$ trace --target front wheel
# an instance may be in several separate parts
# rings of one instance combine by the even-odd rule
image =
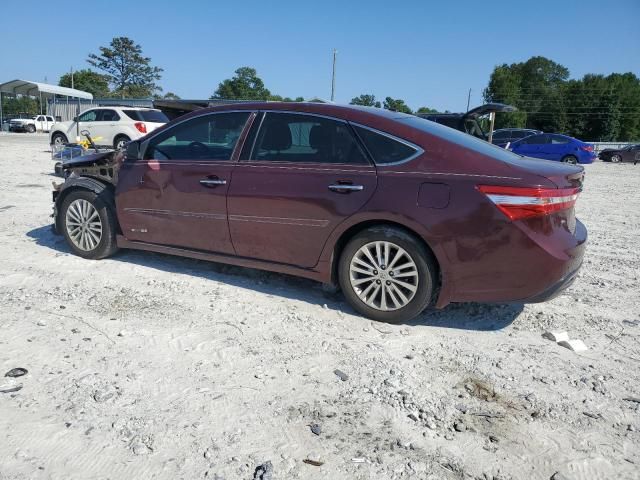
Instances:
[[[30,124],[28,125],[27,125],[26,129],[28,133],[34,133],[36,132],[36,128],[35,125]]]
[[[413,236],[399,229],[381,226],[368,229],[360,233],[350,240],[341,255],[339,266],[339,279],[342,290],[348,302],[360,313],[375,320],[391,323],[397,323],[411,319],[418,315],[427,307],[433,296],[435,281],[435,262],[425,247]]]
[[[621,160],[621,156],[616,154],[611,157],[611,162],[615,163],[619,163]]]
[[[62,146],[68,142],[67,138],[64,134],[57,132],[59,133],[55,133],[52,137],[52,145],[58,146]]]
[[[565,163],[572,164],[577,164],[578,162],[578,160],[576,156],[572,155],[567,155],[561,160]]]
[[[115,215],[112,208],[99,196],[88,190],[79,189],[71,192],[63,200],[58,224],[61,228],[67,242],[75,254],[83,258],[94,259],[104,258],[114,253],[117,249],[115,236],[116,232],[116,226]]]

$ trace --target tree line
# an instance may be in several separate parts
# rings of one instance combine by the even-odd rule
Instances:
[[[550,132],[563,133],[585,140],[600,141],[640,141],[640,79],[632,73],[613,73],[609,75],[587,74],[581,79],[571,79],[569,70],[564,66],[544,57],[536,56],[524,62],[496,66],[490,76],[487,88],[483,92],[484,101],[505,103],[518,107],[518,112],[497,114],[495,128],[524,127]],[[87,63],[96,70],[88,68],[63,75],[59,80],[59,86],[72,87],[92,93],[95,97],[179,99],[178,95],[170,92],[163,95],[159,83],[163,69],[152,64],[151,59],[143,54],[141,46],[128,37],[115,37],[108,46],[99,47],[99,53],[88,54]],[[232,77],[221,81],[210,99],[304,102],[304,97],[289,97],[271,93],[254,68],[246,66],[237,69]],[[435,109],[423,106],[414,111],[400,98],[387,97],[380,101],[372,94],[362,94],[351,99],[350,104],[380,108],[407,113],[438,113]],[[38,113],[39,109],[39,98],[18,97],[6,99],[3,105],[6,114],[22,112]]]
[[[564,66],[544,57],[536,56],[524,62],[496,66],[491,74],[488,85],[483,94],[486,101],[506,103],[518,107],[518,112],[496,114],[496,128],[515,127],[525,127],[549,132],[564,133],[580,139],[592,141],[640,141],[640,79],[632,73],[613,73],[609,75],[588,74],[579,79],[571,79],[569,70]]]

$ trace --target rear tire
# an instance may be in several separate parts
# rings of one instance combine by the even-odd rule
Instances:
[[[128,136],[124,135],[118,135],[114,140],[114,145],[113,145],[115,150],[119,150],[123,148],[126,144],[126,143],[130,142],[130,138]]]
[[[578,160],[576,156],[572,155],[568,155],[562,158],[562,162],[570,164],[577,164],[578,162]]]
[[[409,320],[417,316],[428,306],[432,299],[436,282],[435,271],[435,260],[420,241],[405,231],[394,227],[380,226],[368,229],[354,236],[345,247],[341,255],[338,268],[340,286],[346,299],[355,310],[367,317],[381,322],[398,323]]]
[[[116,224],[115,215],[111,207],[101,196],[108,193],[105,191],[99,196],[94,192],[82,189],[72,190],[64,199],[59,214],[58,224],[69,246],[76,255],[89,259],[101,259],[111,255],[117,251],[116,240]]]

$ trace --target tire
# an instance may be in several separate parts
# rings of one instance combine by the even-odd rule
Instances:
[[[578,160],[576,156],[572,155],[568,155],[562,158],[562,162],[572,164],[577,164],[578,162]]]
[[[68,143],[68,141],[67,137],[63,134],[59,132],[55,132],[52,137],[51,142],[52,145],[61,146],[67,143]]]
[[[342,291],[350,305],[361,314],[374,320],[390,323],[398,323],[412,319],[421,313],[430,303],[434,294],[436,263],[431,254],[415,237],[404,231],[393,227],[380,226],[365,230],[352,238],[345,247],[341,255],[338,267],[339,281]],[[389,246],[388,260],[391,270],[384,263],[385,245]],[[378,260],[376,245],[380,245],[382,264]],[[402,281],[397,278],[401,273]]]
[[[130,138],[128,136],[124,135],[119,135],[115,137],[113,146],[115,150],[119,150],[123,148],[126,143],[130,142]]]
[[[116,240],[116,219],[112,208],[101,196],[109,192],[104,192],[98,196],[93,192],[82,189],[74,189],[63,200],[58,219],[58,225],[73,253],[81,257],[89,259],[101,259],[111,255],[117,251]],[[92,216],[92,221],[88,224],[84,221]],[[80,223],[85,223],[86,227],[77,228]]]
[[[617,163],[621,162],[621,156],[616,154],[614,155],[612,155],[610,161],[613,163]]]
[[[30,124],[26,126],[26,131],[29,133],[34,133],[36,132],[36,128],[35,125],[32,125]]]

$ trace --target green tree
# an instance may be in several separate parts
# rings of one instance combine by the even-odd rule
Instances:
[[[152,65],[149,57],[143,56],[141,47],[128,37],[114,37],[111,42],[109,47],[99,47],[100,54],[90,54],[87,61],[92,66],[102,71],[107,75],[112,86],[114,96],[131,97],[150,97],[156,92],[162,90],[155,81],[160,80],[163,69]]]
[[[216,91],[210,98],[213,99],[225,99],[229,100],[233,99],[242,100],[269,100],[274,98],[264,84],[261,78],[258,77],[256,69],[249,67],[241,67],[234,72],[235,74],[231,79],[227,79],[220,83]]]
[[[8,97],[7,95],[3,95],[2,101],[3,115],[10,115],[22,113],[33,115],[40,113],[40,103],[38,98],[26,96],[22,96]]]
[[[70,72],[60,77],[58,85],[60,86],[77,89],[91,93],[94,97],[99,98],[108,97],[110,93],[109,90],[109,76],[95,72],[90,69],[82,69],[73,73],[73,87],[72,86],[72,76]]]
[[[386,97],[383,104],[384,109],[410,114],[412,113],[412,110],[405,104],[404,100],[400,99],[394,99],[390,97]]]
[[[418,110],[414,113],[419,114],[424,114],[435,113],[439,113],[438,110],[423,106],[423,107],[418,108]]]
[[[362,94],[357,97],[352,98],[350,102],[351,105],[355,105],[372,107],[381,108],[381,103],[375,99],[375,95],[371,94]]]

